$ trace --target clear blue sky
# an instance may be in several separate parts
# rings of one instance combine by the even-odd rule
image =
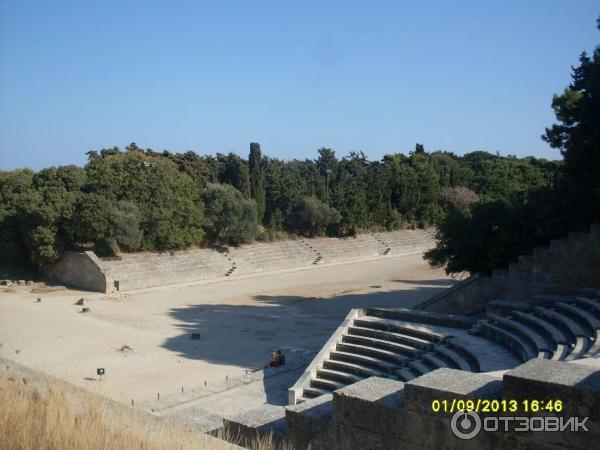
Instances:
[[[540,140],[544,127],[552,123],[551,96],[569,84],[570,68],[583,50],[591,51],[600,40],[595,21],[600,13],[598,0],[476,1],[189,1],[55,1],[0,0],[0,168],[30,167],[36,169],[52,165],[85,163],[85,151],[135,142],[141,147],[177,151],[195,150],[200,154],[232,151],[247,156],[249,141],[260,141],[264,154],[284,158],[315,158],[317,147],[330,146],[341,156],[361,149],[373,160],[387,153],[410,151],[418,141],[429,150],[441,149],[461,153],[480,149],[507,154],[560,158],[559,153]]]

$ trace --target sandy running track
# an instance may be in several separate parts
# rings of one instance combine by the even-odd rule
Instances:
[[[30,285],[0,289],[0,355],[77,385],[88,387],[118,401],[128,403],[133,399],[139,402],[155,399],[158,392],[165,395],[203,385],[222,382],[227,377],[239,377],[249,368],[261,367],[267,362],[269,353],[281,347],[318,350],[351,308],[366,306],[413,306],[452,284],[442,270],[431,269],[420,255],[381,258],[355,263],[221,281],[191,286],[181,285],[130,293],[126,297],[68,290],[43,294],[32,294]],[[81,308],[73,303],[82,296],[88,299],[89,313],[80,313]],[[86,379],[95,379],[98,367],[106,368],[106,375],[101,382]],[[201,333],[201,340],[190,340],[191,333]],[[132,351],[120,351],[123,345],[131,347]],[[42,297],[41,304],[35,301],[38,296]]]

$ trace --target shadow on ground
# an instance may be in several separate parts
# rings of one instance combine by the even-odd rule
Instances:
[[[442,289],[451,285],[453,281],[446,279],[425,282],[399,281],[412,285],[409,289],[358,294],[349,294],[326,298],[295,296],[278,296],[260,295],[253,297],[255,305],[213,304],[191,304],[182,308],[174,308],[169,312],[177,321],[180,334],[166,340],[163,346],[185,358],[200,360],[215,364],[251,369],[261,369],[268,363],[270,353],[281,348],[290,356],[296,356],[304,350],[318,351],[352,308],[365,307],[412,307],[436,294]],[[265,379],[264,386],[268,402],[280,404],[286,390],[292,383],[284,376]],[[192,334],[200,334],[200,340],[192,340]]]

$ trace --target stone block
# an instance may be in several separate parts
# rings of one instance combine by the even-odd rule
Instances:
[[[441,368],[412,380],[404,385],[404,393],[405,409],[427,416],[439,416],[440,414],[433,411],[432,404],[436,400],[441,402],[445,400],[450,403],[455,400],[499,399],[503,388],[501,381],[487,375],[446,368]]]
[[[404,404],[404,383],[398,381],[376,377],[372,377],[334,391],[333,397],[333,418],[336,423],[349,427],[359,428],[374,433],[400,433],[402,428],[402,412]]]
[[[503,379],[503,397],[509,399],[538,400],[563,400],[566,414],[582,416],[588,416],[596,422],[600,422],[600,369],[577,364],[541,359],[533,359],[505,373]]]
[[[388,450],[384,443],[384,436],[379,433],[373,433],[360,428],[350,427],[334,422],[332,422],[327,435],[325,449],[328,450]],[[397,449],[400,447],[394,447]]]
[[[288,440],[295,446],[299,448],[323,449],[327,449],[327,433],[332,420],[332,395],[328,394],[316,398],[308,400],[300,404],[286,407],[285,415],[288,435],[287,436]]]
[[[503,448],[503,433],[493,432],[481,432],[471,439],[466,440],[458,438],[452,433],[451,424],[451,417],[442,414],[432,415],[427,415],[417,412],[406,410],[404,416],[405,427],[402,436],[391,436],[384,442],[385,448],[394,449],[433,449],[456,450],[469,450],[498,449]]]
[[[524,407],[520,408],[519,416],[558,417],[567,420],[571,418],[587,419],[585,424],[589,431],[573,431],[569,429],[560,432],[510,433],[511,438],[532,446],[527,448],[549,448],[553,446],[582,450],[594,447],[600,440],[600,370],[581,365],[556,361],[534,359],[506,373],[503,380],[503,398],[522,401],[537,402],[539,409],[535,412],[531,407],[529,412],[523,411]],[[561,411],[549,410],[543,407],[550,400],[560,400],[565,408]]]
[[[231,418],[224,418],[223,422],[224,434],[228,440],[242,446],[251,448],[256,441],[260,439],[271,439],[274,444],[278,445],[282,443],[287,431],[285,419],[285,407],[266,404],[260,408],[244,412]]]

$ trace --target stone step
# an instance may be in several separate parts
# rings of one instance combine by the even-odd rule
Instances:
[[[586,331],[590,332],[592,338],[596,339],[598,336],[598,332],[600,329],[600,321],[591,313],[575,304],[571,304],[563,302],[557,302],[555,305],[556,310],[560,311],[578,321],[583,327],[589,329]]]
[[[384,373],[378,370],[359,364],[352,363],[344,361],[330,359],[323,362],[323,367],[329,369],[335,370],[347,373],[352,373],[360,377],[365,378],[372,376],[384,376]]]
[[[309,399],[318,397],[322,395],[330,394],[330,391],[328,390],[318,388],[316,387],[310,386],[303,389],[303,397]]]
[[[416,310],[400,308],[378,308],[372,307],[367,309],[368,316],[400,320],[411,322],[434,325],[459,328],[464,329],[470,329],[476,321],[466,316],[437,313],[429,311]]]
[[[434,348],[435,352],[443,358],[450,363],[449,367],[453,367],[457,369],[469,371],[474,371],[469,362],[462,356],[459,353],[444,345],[439,345]]]
[[[424,353],[420,355],[422,360],[434,370],[439,368],[448,367],[454,368],[454,366],[448,363],[446,360],[439,357],[433,353]]]
[[[310,387],[314,387],[331,392],[345,386],[349,383],[336,381],[330,379],[326,379],[318,377],[311,379],[310,383]]]
[[[566,317],[562,314],[547,308],[536,306],[534,309],[535,314],[551,322],[556,326],[560,328],[563,333],[568,336],[570,341],[574,343],[569,354],[564,359],[568,361],[580,358],[587,352],[591,345],[590,340],[581,326],[570,318]]]
[[[412,349],[406,346],[385,340],[372,338],[364,336],[359,336],[350,334],[342,336],[342,344],[352,344],[362,348],[366,354],[372,354],[377,357],[383,358],[393,362],[400,361],[417,356],[419,352],[417,349]]]
[[[422,362],[417,360],[413,360],[413,361],[408,362],[407,366],[414,372],[418,375],[417,376],[423,375],[427,373],[432,371],[433,369]]]
[[[549,308],[538,306],[533,307],[535,314],[553,323],[564,331],[566,331],[573,337],[583,337],[587,338],[588,334],[581,325],[571,318]]]
[[[330,355],[331,360],[341,361],[355,363],[364,366],[371,367],[383,373],[389,373],[393,368],[397,367],[397,364],[391,364],[378,358],[375,358],[365,354],[353,353],[350,347],[350,352],[346,351],[336,350],[331,352]]]
[[[432,349],[434,345],[431,342],[397,333],[386,331],[377,330],[369,328],[365,328],[358,326],[352,326],[348,328],[348,333],[354,335],[369,337],[380,340],[392,342],[398,346],[398,348],[406,348],[406,354],[410,356],[414,354],[416,349],[428,350]]]
[[[485,320],[480,320],[478,323],[479,329],[478,334],[487,338],[507,348],[523,362],[538,356],[538,352],[529,344],[520,337],[504,329],[494,325]]]
[[[573,303],[585,309],[592,314],[598,319],[600,320],[600,302],[596,302],[592,300],[582,297],[573,297],[569,299],[569,303]]]
[[[527,324],[533,327],[540,333],[545,333],[546,338],[551,340],[555,344],[569,345],[569,338],[558,328],[548,321],[531,313],[519,311],[513,311],[512,316],[514,319]]]
[[[324,368],[320,369],[317,369],[317,376],[318,378],[330,380],[347,384],[353,383],[359,381],[364,378],[342,371]]]
[[[546,356],[545,353],[549,357],[552,350],[547,344],[544,338],[538,334],[535,330],[528,326],[517,321],[511,320],[510,318],[504,317],[494,314],[488,314],[486,317],[492,322],[496,324],[498,327],[507,329],[512,333],[517,335],[528,342],[530,346],[535,348],[539,354],[545,354],[541,356]]]
[[[377,317],[363,316],[354,320],[354,324],[361,327],[375,329],[383,331],[387,331],[414,338],[416,342],[420,342],[424,348],[428,347],[431,343],[438,343],[442,342],[446,339],[445,335],[428,330],[424,330],[419,326],[412,323],[399,320],[388,319]]]
[[[452,350],[457,353],[461,355],[461,357],[467,361],[471,367],[471,371],[476,372],[480,371],[481,364],[478,358],[471,350],[467,344],[458,339],[454,338],[449,338],[445,344]]]

